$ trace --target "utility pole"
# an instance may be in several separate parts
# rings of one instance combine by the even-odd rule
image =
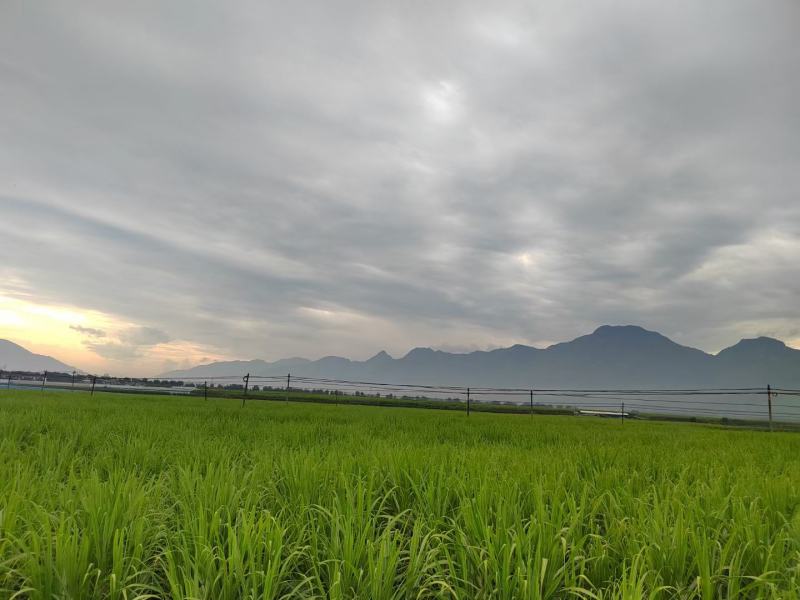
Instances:
[[[92,384],[91,389],[90,396],[93,396],[95,389],[95,388],[97,377],[98,376],[94,375],[92,377]]]
[[[768,383],[767,388],[768,405],[769,423],[769,428],[770,432],[773,432],[773,428],[772,405],[772,398],[773,394],[771,390],[771,387]]]
[[[467,397],[467,416],[471,415],[470,414],[470,388],[467,388],[467,393],[466,391]]]
[[[207,402],[208,398],[208,390],[207,381],[205,381],[204,384],[204,398]]]
[[[288,404],[289,399],[289,395],[291,378],[291,373],[287,374],[287,381],[285,395],[285,400]]]
[[[45,385],[47,378],[47,371],[45,370],[43,374],[43,378],[41,387],[41,391],[43,394]]]
[[[244,389],[244,395],[242,399],[242,407],[244,407],[249,385],[249,381],[250,375],[248,372],[243,378],[244,384],[245,382]]]

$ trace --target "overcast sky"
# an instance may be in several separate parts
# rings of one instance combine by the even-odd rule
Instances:
[[[339,355],[365,359],[383,348],[398,356],[418,345],[461,351],[525,343],[541,346],[589,332],[601,324],[635,323],[714,353],[744,337],[768,334],[800,347],[800,1],[573,2],[561,0],[516,2],[212,2],[208,1],[66,2],[2,0],[0,13],[0,335],[87,369],[147,375],[207,359]]]

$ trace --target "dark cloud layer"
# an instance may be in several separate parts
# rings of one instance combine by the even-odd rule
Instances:
[[[11,0],[0,6],[0,128],[1,282],[43,302],[65,303],[110,313],[142,327],[114,341],[90,342],[98,354],[133,359],[147,346],[182,339],[245,358],[337,353],[363,357],[383,347],[399,353],[414,345],[471,347],[565,339],[606,323],[638,323],[711,351],[747,335],[795,336],[800,322],[800,77],[800,7],[796,1],[622,2],[213,3],[209,2],[66,3]]]

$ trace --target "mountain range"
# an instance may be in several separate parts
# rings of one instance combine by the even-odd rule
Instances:
[[[0,339],[0,370],[11,371],[22,371],[39,372],[43,371],[56,372],[71,372],[75,370],[73,367],[59,361],[49,356],[32,353],[23,347],[8,340]]]
[[[635,326],[614,326],[604,325],[587,335],[542,349],[524,345],[461,354],[417,347],[400,358],[394,358],[383,351],[365,361],[356,361],[341,357],[329,356],[313,361],[301,358],[292,358],[269,362],[261,360],[217,362],[162,374],[161,378],[171,379],[253,375],[286,375],[379,382],[494,387],[569,387],[573,388],[616,387],[762,387],[770,384],[776,387],[800,387],[800,352],[773,338],[764,337],[745,339],[715,355],[681,345],[658,333]]]

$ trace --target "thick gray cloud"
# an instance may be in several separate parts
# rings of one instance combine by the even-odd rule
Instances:
[[[800,43],[800,6],[795,0],[680,2],[362,2],[202,2],[70,3],[9,1],[0,5],[0,279],[0,291],[114,314],[140,328],[141,338],[92,343],[98,353],[133,360],[146,345],[184,339],[232,356],[272,358],[333,353],[364,357],[383,347],[399,354],[416,344],[464,348],[567,339],[605,323],[637,323],[711,351],[757,333],[796,338],[800,322]]]

